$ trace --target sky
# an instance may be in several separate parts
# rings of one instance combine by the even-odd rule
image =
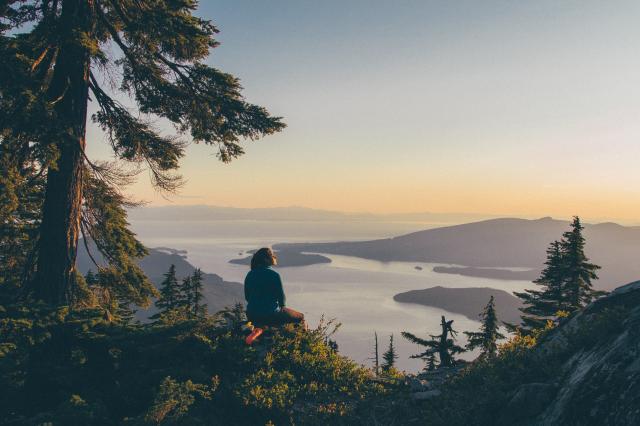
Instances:
[[[180,166],[186,183],[179,194],[167,198],[153,191],[145,174],[128,192],[155,205],[203,204],[242,207],[301,206],[342,211],[393,212],[453,212],[532,217],[541,216],[568,217],[576,214],[589,219],[640,223],[640,57],[637,46],[640,39],[640,1],[416,1],[202,0],[198,14],[212,20],[220,30],[219,45],[206,62],[241,79],[247,101],[265,106],[274,115],[282,116],[288,126],[283,132],[245,145],[246,155],[226,165],[216,160],[214,147],[191,144]],[[96,157],[108,157],[108,148],[94,125],[88,132],[89,153]]]

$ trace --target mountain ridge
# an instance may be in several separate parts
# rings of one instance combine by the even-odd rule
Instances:
[[[287,243],[274,245],[275,249],[315,253],[346,255],[382,261],[395,261],[441,263],[447,265],[482,268],[521,267],[540,270],[544,264],[546,249],[551,242],[561,238],[563,232],[569,229],[569,222],[546,217],[540,219],[498,218],[413,232],[395,237],[355,242],[345,241],[326,243]],[[635,260],[640,249],[640,228],[603,223],[599,224],[585,224],[586,252],[592,261],[604,268],[599,272],[601,279],[595,283],[600,288],[607,290],[614,288],[619,282],[631,282],[640,278],[640,267]]]
[[[131,208],[128,212],[128,217],[132,220],[188,220],[195,221],[218,220],[233,220],[302,221],[369,221],[373,222],[386,221],[428,222],[456,223],[462,221],[477,220],[497,216],[480,213],[436,213],[432,212],[396,213],[345,212],[296,206],[284,207],[254,208],[247,208],[201,205],[190,205],[188,206],[163,206]]]

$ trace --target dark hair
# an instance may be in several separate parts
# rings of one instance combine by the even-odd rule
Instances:
[[[261,248],[255,252],[251,260],[251,270],[253,270],[262,267],[266,267],[278,264],[277,263],[277,259],[273,251],[269,248]]]

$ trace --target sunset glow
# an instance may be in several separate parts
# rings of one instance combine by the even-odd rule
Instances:
[[[288,126],[282,133],[245,145],[246,155],[228,165],[217,162],[212,146],[191,146],[181,165],[186,184],[179,194],[166,198],[154,192],[144,174],[129,192],[154,204],[202,204],[247,207],[299,206],[346,211],[395,212],[474,212],[503,215],[568,217],[575,214],[594,220],[640,221],[640,176],[637,172],[637,160],[640,156],[640,61],[636,52],[638,3],[626,1],[626,7],[610,7],[600,2],[416,2],[271,2],[267,3],[203,1],[199,14],[212,18],[220,30],[220,45],[208,62],[243,79],[247,99],[266,106],[273,114],[283,116]],[[88,143],[91,154],[107,157],[108,150],[95,127],[91,129]]]

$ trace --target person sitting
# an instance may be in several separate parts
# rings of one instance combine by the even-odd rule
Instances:
[[[255,252],[251,260],[251,269],[246,276],[244,283],[244,291],[247,304],[246,312],[248,318],[256,327],[267,326],[276,326],[291,323],[304,325],[304,314],[285,306],[286,300],[280,275],[271,267],[277,264],[277,259],[273,252],[270,248],[261,248]]]

